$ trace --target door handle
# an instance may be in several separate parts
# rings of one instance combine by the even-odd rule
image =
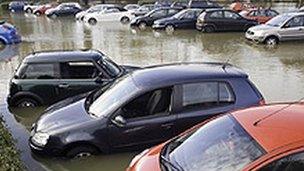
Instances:
[[[168,129],[172,128],[173,124],[174,123],[164,123],[166,124],[162,124],[161,127],[162,128]]]
[[[68,88],[70,86],[67,84],[59,84],[58,87],[61,88]]]

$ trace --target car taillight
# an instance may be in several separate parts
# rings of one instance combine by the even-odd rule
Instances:
[[[266,103],[264,99],[262,99],[259,101],[259,105],[265,105]]]

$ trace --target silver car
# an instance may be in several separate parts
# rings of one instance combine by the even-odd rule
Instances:
[[[275,45],[279,43],[280,41],[297,40],[304,40],[304,12],[299,12],[301,13],[288,13],[280,15],[277,16],[267,22],[267,23],[249,28],[246,33],[245,37],[250,40],[261,43],[265,43],[269,45]]]

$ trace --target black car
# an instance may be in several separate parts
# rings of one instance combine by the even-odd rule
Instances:
[[[254,20],[244,18],[239,14],[238,13],[231,10],[221,9],[208,9],[200,15],[197,20],[196,27],[199,30],[205,32],[226,31],[245,31],[249,28],[258,24],[258,22]]]
[[[52,9],[47,10],[45,14],[46,14],[47,17],[50,17],[55,18],[61,16],[75,16],[78,12],[82,11],[81,6],[77,3],[63,3],[58,6]]]
[[[169,32],[171,32],[175,30],[176,29],[195,29],[197,18],[203,11],[203,9],[197,9],[193,8],[191,9],[187,9],[183,10],[171,17],[167,18],[161,19],[154,21],[154,23],[152,27],[154,29],[164,29]]]
[[[196,124],[213,116],[232,110],[258,105],[264,102],[263,97],[251,82],[243,71],[226,63],[181,63],[179,64],[170,64],[158,66],[153,66],[134,71],[118,79],[112,84],[78,101],[70,100],[62,101],[47,109],[44,113],[33,126],[29,140],[32,151],[36,153],[51,155],[61,155],[71,157],[93,154],[100,152],[105,153],[130,150],[142,149],[166,140],[180,133]]]
[[[159,19],[169,17],[174,15],[183,9],[181,8],[176,8],[166,7],[162,7],[164,8],[159,8],[155,9],[143,16],[137,17],[132,20],[130,24],[132,28],[133,27],[139,27],[140,29],[144,29],[148,26],[152,26],[154,21]]]
[[[25,58],[17,70],[14,76],[10,82],[9,94],[7,99],[9,106],[26,107],[33,107],[43,105],[50,105],[60,100],[90,91],[103,86],[131,70],[136,68],[128,66],[120,66],[116,64],[99,51],[91,50],[86,51],[62,51],[38,52],[31,54]]]

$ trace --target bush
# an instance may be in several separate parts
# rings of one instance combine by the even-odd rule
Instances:
[[[25,170],[25,168],[23,165],[23,164],[20,159],[20,155],[18,151],[16,149],[14,145],[14,141],[11,135],[5,127],[5,126],[4,122],[2,118],[0,118],[0,170],[7,171],[18,171]]]

